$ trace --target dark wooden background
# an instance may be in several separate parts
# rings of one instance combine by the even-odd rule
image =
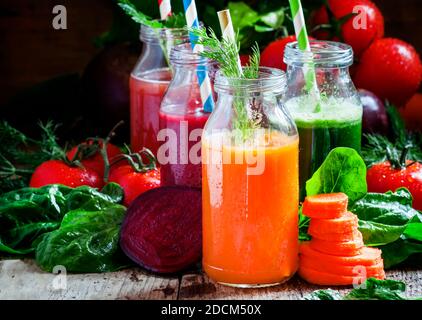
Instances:
[[[24,88],[57,75],[73,72],[81,72],[98,49],[93,44],[93,39],[110,28],[112,17],[112,0],[1,0],[0,5],[0,106],[20,89]],[[386,24],[386,35],[400,38],[413,44],[422,53],[422,0],[374,0],[385,16]],[[68,30],[53,30],[51,23],[53,17],[52,9],[57,4],[65,5],[68,12]]]

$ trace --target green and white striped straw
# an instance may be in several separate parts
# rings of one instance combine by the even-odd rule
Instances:
[[[291,10],[292,18],[294,25],[295,32],[298,44],[300,50],[312,53],[308,37],[302,6],[300,0],[289,0]],[[310,62],[310,64],[304,66],[304,71],[307,91],[316,96],[317,102],[318,102],[315,111],[316,112],[320,111],[320,103],[319,105],[320,97],[316,79],[314,64]]]

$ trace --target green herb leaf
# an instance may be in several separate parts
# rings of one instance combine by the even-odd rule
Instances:
[[[245,3],[243,2],[228,2],[228,8],[231,14],[233,26],[235,30],[240,30],[246,27],[253,26],[260,18],[259,14]]]
[[[409,223],[404,231],[404,235],[407,239],[411,239],[422,242],[422,224],[420,221],[418,222]]]
[[[394,242],[388,244],[383,246],[378,247],[382,250],[382,256],[384,260],[384,267],[389,268],[405,261],[410,257],[415,254],[422,254],[422,242],[415,242],[411,240],[406,239],[404,235],[401,238]]]
[[[386,110],[395,140],[396,140],[401,143],[405,142],[406,138],[407,130],[406,132],[405,124],[400,114],[395,106],[386,101]]]
[[[118,246],[120,227],[126,210],[124,206],[114,205],[102,211],[86,211],[80,209],[68,212],[64,217],[59,229],[43,235],[42,239],[38,244],[36,250],[36,260],[38,265],[44,270],[51,272],[56,265],[63,265],[68,272],[105,272],[118,270],[130,264]]]
[[[383,194],[379,193],[369,193],[353,204],[350,208],[351,211],[358,215],[359,219],[363,220],[376,222],[391,225],[406,225],[414,216],[420,216],[417,210],[412,208],[412,197],[409,191],[403,187],[393,192],[388,192]]]
[[[6,193],[0,196],[0,251],[15,254],[26,254],[32,252],[34,248],[33,242],[42,234],[53,230],[59,227],[63,217],[69,211],[82,208],[88,211],[99,211],[104,210],[119,201],[120,197],[117,190],[118,186],[114,185],[107,187],[110,193],[110,188],[114,188],[113,195],[103,194],[95,189],[87,186],[72,188],[60,185],[51,185],[39,188],[26,188]]]
[[[268,26],[272,28],[272,30],[280,28],[283,26],[285,15],[285,8],[279,8],[281,9],[262,15],[259,19]]]
[[[392,280],[379,280],[374,278],[370,278],[359,288],[354,289],[343,298],[346,300],[406,300],[407,298],[402,295],[406,290],[406,286],[404,282]]]
[[[132,18],[135,22],[148,26],[152,28],[162,28],[163,24],[159,21],[155,20],[139,11],[133,3],[129,0],[118,0],[118,5],[122,8],[124,12]]]
[[[313,195],[337,192],[342,192],[348,195],[350,201],[353,202],[363,197],[367,193],[366,174],[366,167],[364,162],[357,152],[350,148],[340,147],[332,150],[320,167],[306,183],[306,189],[307,195]]]
[[[346,295],[342,296],[337,292],[331,289],[323,290],[317,290],[305,297],[304,300],[404,300],[411,299],[404,295],[406,289],[406,285],[404,282],[392,280],[380,280],[373,278],[369,278],[358,288],[353,289]]]
[[[185,15],[183,12],[178,12],[180,13],[174,13],[170,16],[164,21],[162,22],[164,27],[169,28],[183,28],[187,25]]]
[[[359,220],[359,231],[362,233],[364,241],[367,246],[378,246],[385,245],[394,241],[398,240],[405,230],[407,225],[391,225],[379,223],[371,221]]]
[[[376,246],[381,249],[385,268],[389,268],[408,259],[411,255],[422,252],[422,233],[422,214],[412,208],[412,197],[410,193],[407,189],[402,188],[392,192],[388,192],[384,194],[374,193],[369,193],[352,205],[349,209],[359,217],[359,229],[362,233],[366,245],[371,246]]]
[[[342,296],[337,292],[331,289],[327,289],[325,290],[316,290],[313,292],[309,294],[304,297],[304,300],[341,300],[342,298]]]
[[[0,192],[6,192],[27,186],[30,178],[35,168],[43,162],[52,159],[58,159],[64,156],[64,151],[59,145],[55,133],[57,126],[51,122],[44,124],[40,123],[41,133],[41,138],[38,140],[28,137],[24,134],[10,125],[5,121],[0,121]]]

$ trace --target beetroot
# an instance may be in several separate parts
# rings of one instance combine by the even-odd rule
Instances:
[[[125,254],[136,263],[149,270],[161,273],[171,273],[180,271],[199,261],[202,251],[202,212],[201,189],[186,187],[160,187],[143,193],[133,201],[128,209],[121,231],[120,245]]]

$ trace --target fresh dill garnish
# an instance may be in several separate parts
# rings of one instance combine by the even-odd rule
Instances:
[[[220,68],[225,77],[229,78],[248,79],[258,79],[260,56],[260,51],[257,43],[253,46],[249,64],[243,68],[243,71],[239,69],[238,65],[239,49],[239,45],[237,41],[230,41],[223,38],[220,40],[212,29],[208,27],[208,33],[206,28],[190,28],[189,32],[199,39],[195,43],[202,45],[207,49],[200,53],[202,56],[218,62],[220,64]]]
[[[397,160],[406,148],[407,160],[422,162],[422,133],[410,132],[406,130],[404,122],[399,113],[396,107],[387,102],[386,107],[391,129],[391,138],[378,134],[363,134],[367,141],[362,147],[362,156],[367,166],[369,167],[376,163],[382,162],[388,160],[389,157]]]
[[[185,17],[184,12],[174,13],[165,20],[163,21],[158,20],[146,15],[137,9],[135,5],[129,0],[118,0],[118,4],[128,16],[129,16],[136,22],[148,26],[152,28],[182,28],[186,25],[186,21]]]
[[[58,143],[55,132],[58,126],[49,121],[45,124],[40,123],[41,133],[40,139],[34,139],[27,136],[23,133],[15,128],[5,121],[0,121],[0,192],[5,192],[25,186],[28,182],[32,173],[37,166],[43,162],[52,159],[62,159],[65,153]]]
[[[197,39],[196,43],[204,46],[205,50],[199,54],[202,56],[219,63],[220,70],[226,78],[235,80],[252,79],[257,79],[259,75],[260,52],[257,42],[253,47],[249,63],[241,70],[238,63],[239,55],[239,47],[236,35],[236,41],[232,41],[223,38],[219,39],[215,33],[210,27],[208,30],[204,28],[190,28],[189,32],[193,34]],[[243,141],[248,138],[252,132],[251,130],[259,127],[260,118],[257,111],[260,107],[256,105],[256,99],[250,99],[249,92],[246,92],[241,86],[235,90],[233,105],[237,117],[233,120],[233,129],[237,129]]]

